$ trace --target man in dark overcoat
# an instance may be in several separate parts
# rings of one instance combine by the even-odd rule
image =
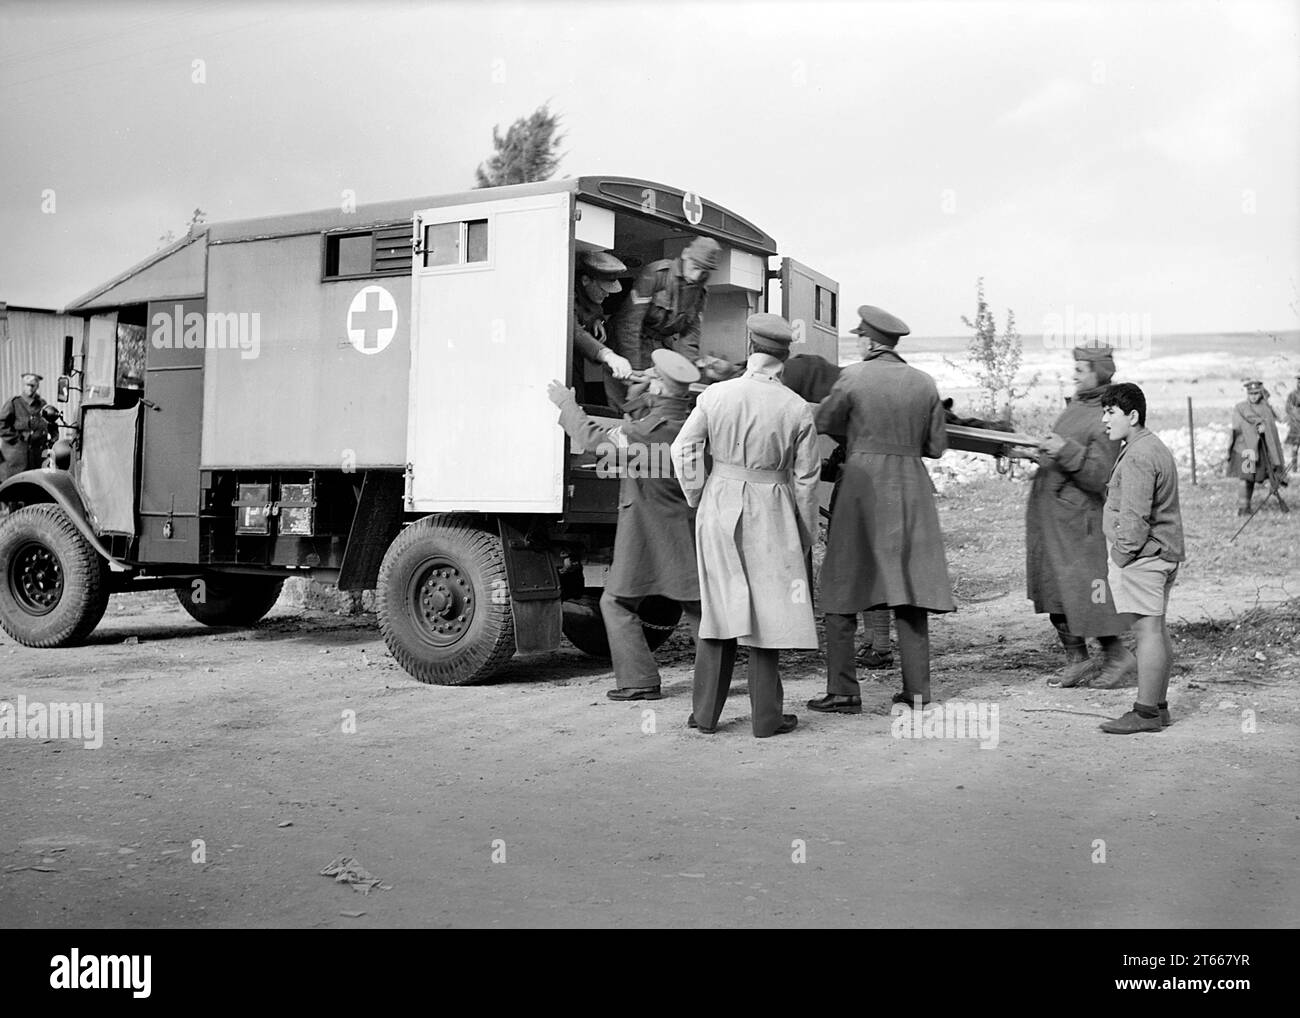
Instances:
[[[1255,379],[1244,382],[1247,395],[1246,399],[1234,407],[1232,418],[1232,435],[1228,468],[1230,475],[1243,479],[1243,486],[1238,503],[1238,516],[1247,516],[1251,514],[1253,495],[1256,484],[1269,483],[1270,471],[1280,484],[1285,485],[1287,469],[1277,427],[1277,415],[1270,403],[1262,381]]]
[[[43,454],[52,439],[57,435],[41,413],[48,405],[38,392],[42,376],[28,371],[22,375],[23,393],[13,397],[0,408],[0,482],[23,471],[41,468]]]
[[[1119,444],[1108,437],[1102,423],[1101,395],[1116,370],[1109,346],[1089,345],[1073,349],[1075,393],[1036,455],[1037,467],[1026,509],[1026,589],[1037,613],[1047,613],[1067,653],[1067,668],[1051,681],[1069,687],[1083,682],[1110,688],[1136,675],[1136,660],[1119,638],[1129,628],[1128,620],[1117,614],[1107,580],[1107,554],[1101,524],[1107,482],[1119,453]],[[1105,658],[1099,674],[1089,658],[1086,639],[1098,638]]]
[[[863,362],[847,366],[815,414],[818,431],[847,441],[847,452],[840,489],[829,526],[827,550],[821,573],[820,599],[825,614],[828,666],[828,694],[809,702],[810,709],[824,712],[861,713],[861,700],[855,665],[854,639],[859,611],[892,608],[897,624],[903,687],[893,701],[913,706],[930,702],[928,613],[955,610],[932,483],[921,457],[939,458],[947,447],[945,410],[932,377],[904,363],[894,348],[909,329],[900,319],[874,306],[859,307],[860,324],[853,332],[870,340]]]
[[[700,591],[695,548],[695,515],[672,469],[671,446],[691,411],[689,386],[700,378],[698,369],[685,358],[665,349],[653,352],[654,376],[645,392],[635,391],[628,402],[629,416],[618,426],[592,420],[577,404],[572,391],[553,381],[547,393],[560,410],[560,423],[577,447],[597,453],[597,471],[603,475],[617,473],[620,478],[619,511],[613,558],[600,604],[611,651],[616,687],[606,693],[613,700],[660,699],[661,678],[637,611],[645,597],[660,596],[680,603],[693,639],[698,632],[700,620]]]

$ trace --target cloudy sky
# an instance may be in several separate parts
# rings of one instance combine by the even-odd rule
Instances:
[[[152,252],[167,230],[181,231],[196,205],[214,221],[336,205],[347,188],[362,202],[466,189],[490,146],[491,131],[549,100],[567,130],[561,174],[625,174],[694,190],[750,219],[775,237],[782,251],[841,281],[844,306],[877,303],[905,318],[919,334],[959,335],[980,275],[996,308],[1013,307],[1025,334],[1040,332],[1052,314],[1149,314],[1154,333],[1296,329],[1300,258],[1300,9],[1292,0],[1110,3],[1019,2],[386,4],[213,2],[19,4],[0,1],[0,301],[57,308]]]

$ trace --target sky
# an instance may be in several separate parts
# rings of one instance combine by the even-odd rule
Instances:
[[[0,301],[59,308],[153,252],[165,232],[181,233],[196,206],[213,221],[337,206],[349,189],[360,203],[464,190],[491,149],[491,132],[547,102],[564,118],[562,175],[625,174],[692,190],[748,219],[775,238],[780,250],[840,282],[843,308],[879,304],[908,322],[915,334],[960,335],[981,276],[995,311],[1014,310],[1021,333],[1033,335],[1071,314],[1146,316],[1154,334],[1300,329],[1300,5],[1290,1],[1071,3],[1066,2],[654,3],[199,3],[0,3]]]

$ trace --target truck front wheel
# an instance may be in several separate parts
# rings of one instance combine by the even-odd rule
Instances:
[[[484,680],[500,669],[515,653],[513,615],[504,555],[499,537],[455,516],[432,516],[419,520],[403,530],[387,550],[379,572],[376,603],[380,627],[389,650],[404,669],[420,682],[459,686]]]
[[[16,641],[27,646],[45,648],[69,646],[82,642],[102,619],[109,595],[107,566],[62,508],[52,504],[37,504],[20,509],[0,521],[0,626]]]
[[[268,577],[240,574],[208,574],[175,591],[182,607],[196,620],[208,626],[252,626],[263,618],[275,605],[280,595],[284,581],[284,577]]]

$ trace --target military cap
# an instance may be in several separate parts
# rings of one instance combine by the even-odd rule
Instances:
[[[850,330],[854,334],[867,337],[888,346],[894,346],[902,336],[909,334],[910,329],[902,320],[878,307],[867,305],[858,307],[860,322],[857,328]]]
[[[722,247],[714,238],[700,236],[695,238],[683,251],[683,257],[688,257],[696,263],[707,270],[711,271],[717,268],[721,264],[722,254]]]
[[[755,348],[765,352],[780,354],[788,353],[793,337],[791,326],[785,319],[778,315],[770,313],[757,313],[749,316],[746,325]]]
[[[617,278],[627,273],[627,267],[623,262],[609,252],[597,250],[584,252],[579,257],[579,272],[590,277],[602,285],[607,294],[621,292],[622,287]]]
[[[1243,384],[1247,391],[1260,390],[1263,388],[1263,381],[1255,379],[1245,380]]]
[[[701,376],[699,369],[686,357],[674,351],[662,348],[652,351],[651,358],[655,369],[659,376],[684,386],[698,382]]]
[[[1076,361],[1084,361],[1089,362],[1103,360],[1113,360],[1113,348],[1106,344],[1098,343],[1094,342],[1077,345],[1073,348],[1073,356]]]
[[[43,380],[43,376],[34,372],[25,372],[20,376],[24,384],[28,379],[32,379],[39,383]]]

